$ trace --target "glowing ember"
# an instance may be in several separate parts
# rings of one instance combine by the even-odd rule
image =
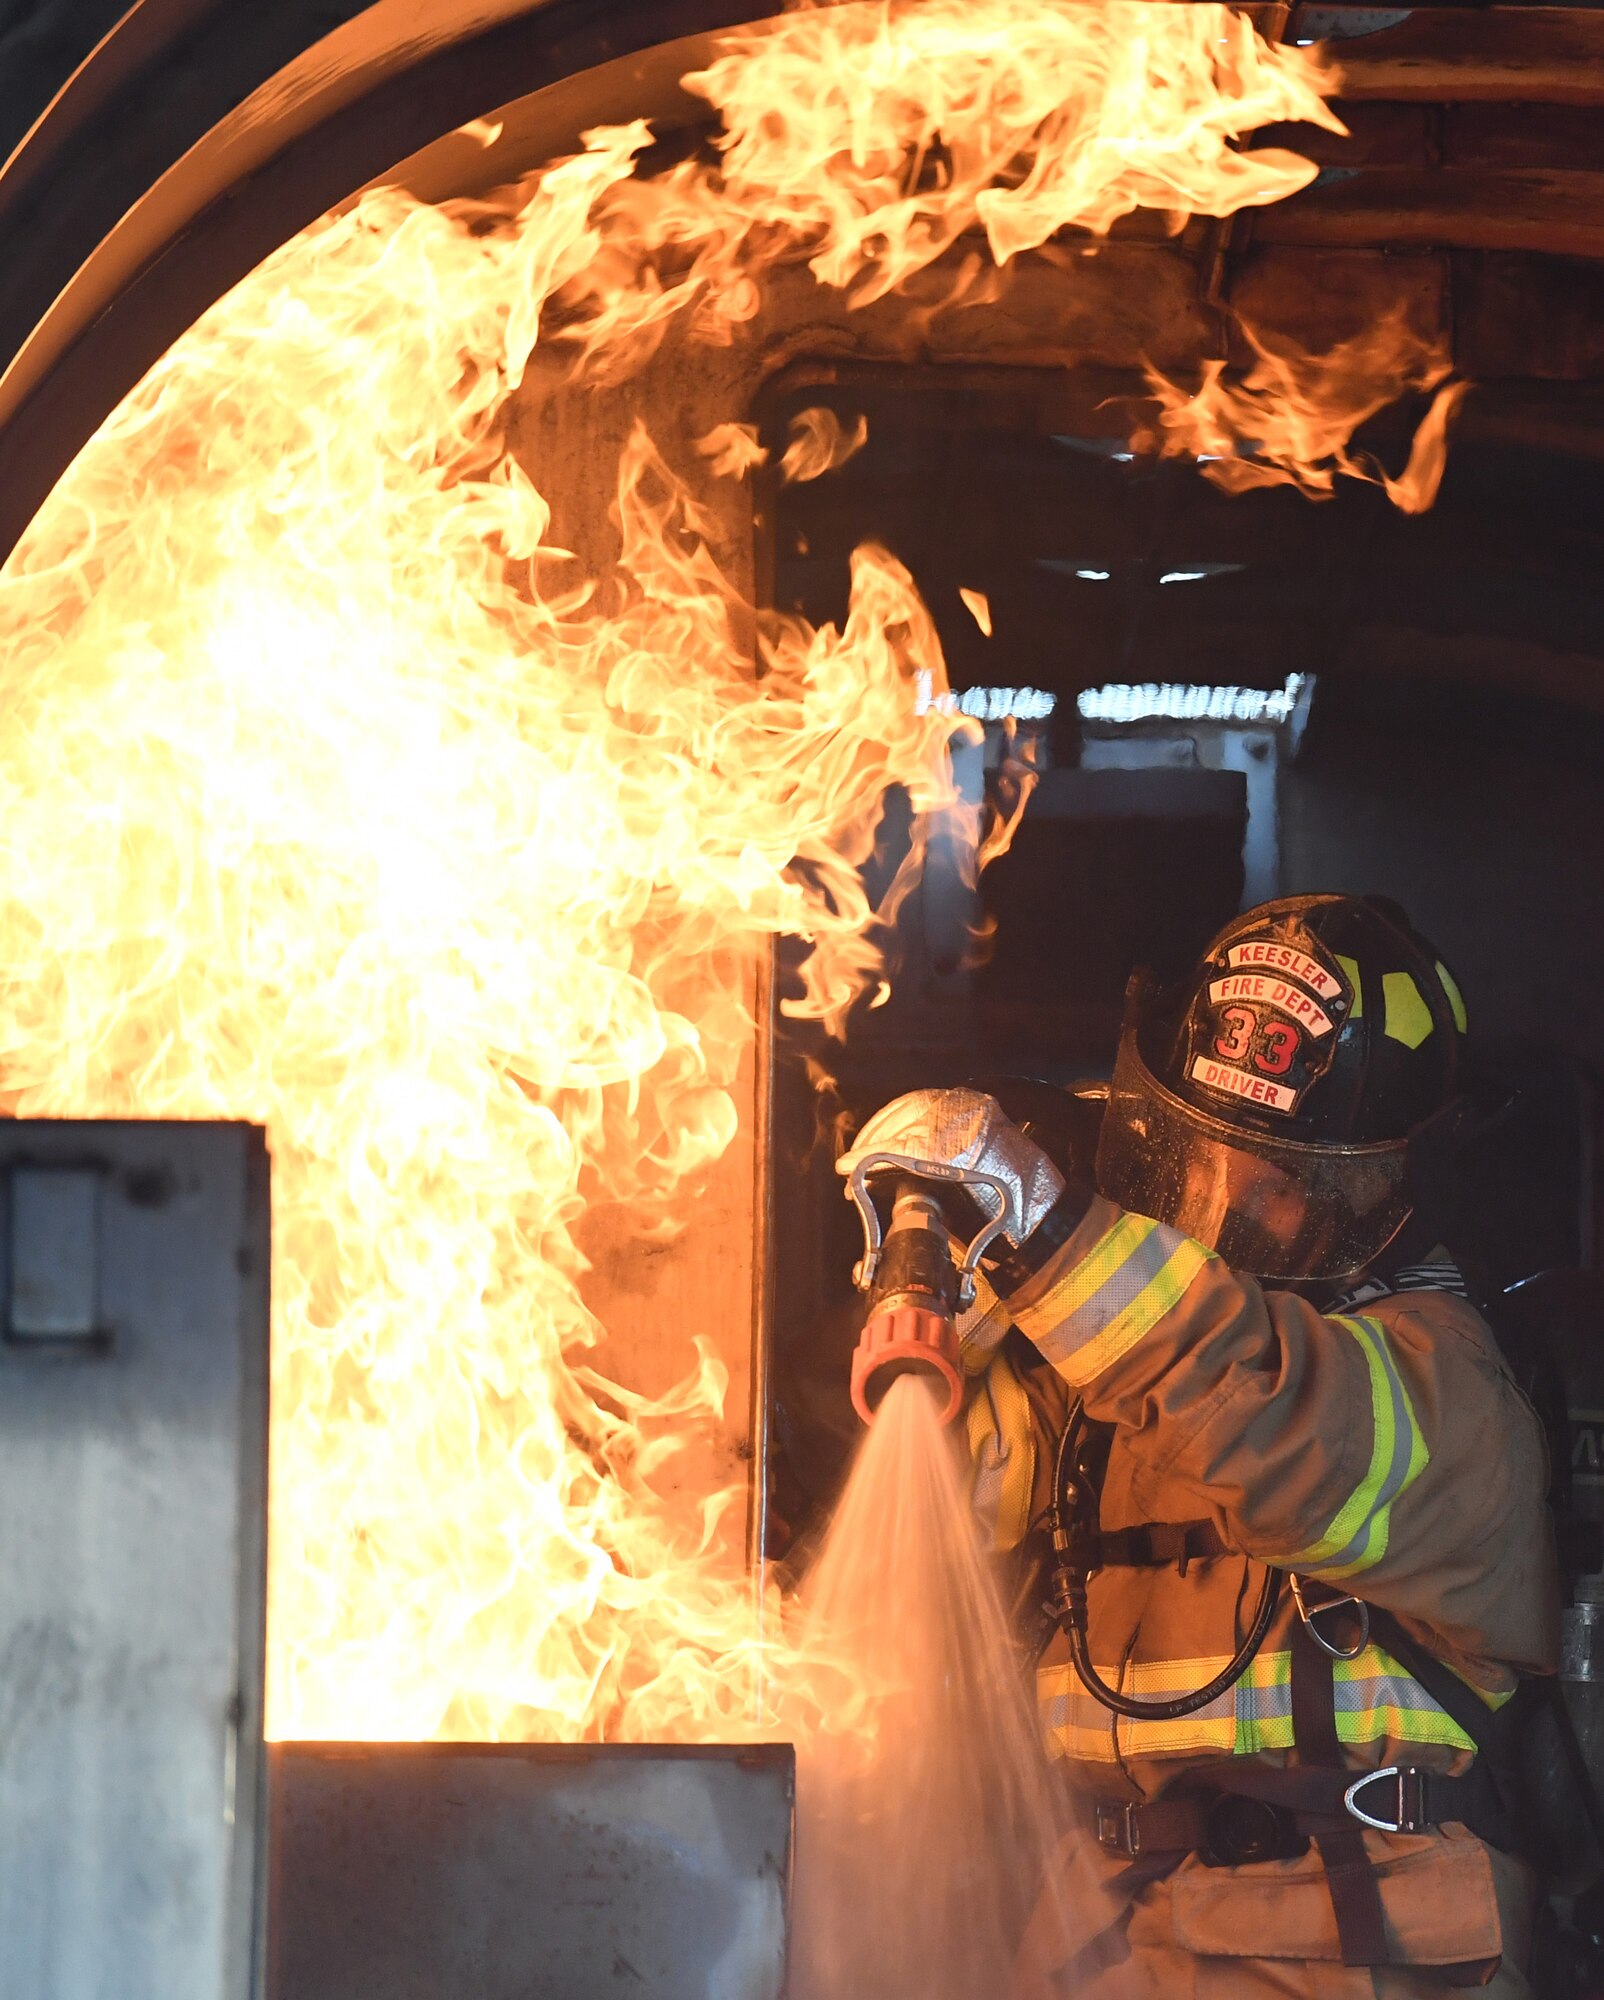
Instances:
[[[677,318],[701,341],[722,341],[757,312],[767,263],[798,258],[858,299],[884,294],[976,228],[1003,262],[1069,223],[1100,231],[1137,205],[1220,215],[1304,185],[1314,168],[1284,152],[1234,152],[1232,138],[1269,121],[1330,118],[1311,56],[1268,47],[1223,8],[930,0],[915,10],[815,10],[738,41],[693,83],[727,121],[721,173],[690,162],[649,183],[633,173],[647,128],[603,131],[499,205],[433,209],[384,191],[287,245],[177,343],[81,454],[0,579],[6,698],[0,740],[0,1074],[15,1114],[255,1118],[270,1127],[275,1166],[275,1350],[270,1668],[271,1732],[296,1736],[729,1735],[764,1727],[756,1688],[788,1661],[717,1526],[742,1493],[672,1497],[672,1458],[719,1407],[724,1374],[712,1352],[686,1353],[682,1385],[651,1403],[597,1375],[576,1230],[599,1201],[660,1232],[731,1139],[754,964],[777,934],[811,939],[802,1010],[833,1026],[885,976],[859,874],[890,785],[911,791],[922,840],[939,815],[961,815],[944,750],[956,731],[933,627],[906,573],[884,551],[860,550],[843,630],[763,621],[764,676],[752,675],[752,617],[713,560],[700,507],[639,427],[601,479],[616,490],[622,554],[607,575],[586,579],[554,546],[539,474],[508,449],[508,407],[539,343],[592,383],[629,377]],[[754,464],[755,439],[732,424],[706,442],[709,478]],[[970,825],[961,840],[992,852],[1004,831]]]

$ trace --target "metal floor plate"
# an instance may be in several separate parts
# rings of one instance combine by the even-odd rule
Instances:
[[[795,1759],[789,1745],[712,1747],[279,1744],[270,1752],[271,1888],[269,2000],[460,2000],[778,2000],[784,1983]]]

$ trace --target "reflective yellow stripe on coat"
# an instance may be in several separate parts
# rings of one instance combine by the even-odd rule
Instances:
[[[1015,1321],[1066,1380],[1079,1389],[1125,1355],[1178,1305],[1190,1284],[1214,1255],[1201,1244],[1150,1218],[1124,1213],[1086,1255],[1054,1282],[1036,1302],[1015,1309]]]
[[[1193,1754],[1244,1755],[1294,1748],[1289,1651],[1260,1653],[1237,1685],[1197,1714],[1171,1721],[1119,1720],[1117,1749],[1122,1757],[1141,1759]],[[1337,1733],[1342,1744],[1365,1745],[1391,1741],[1475,1751],[1471,1739],[1389,1653],[1372,1644],[1353,1660],[1334,1663]],[[1082,1686],[1068,1662],[1038,1669],[1037,1690],[1044,1729],[1052,1753],[1078,1760],[1112,1762],[1116,1754],[1112,1717]],[[1170,1699],[1201,1687],[1228,1664],[1224,1656],[1132,1664],[1123,1691],[1145,1699]],[[1111,1685],[1118,1685],[1118,1669],[1102,1666],[1098,1672]]]
[[[1333,1579],[1353,1577],[1379,1562],[1387,1550],[1391,1505],[1425,1469],[1430,1456],[1381,1321],[1371,1317],[1334,1317],[1333,1323],[1346,1329],[1363,1351],[1369,1372],[1372,1428],[1370,1458],[1363,1476],[1318,1542],[1284,1560],[1284,1567]]]

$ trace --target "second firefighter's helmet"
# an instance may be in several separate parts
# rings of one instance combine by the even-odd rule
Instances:
[[[1243,914],[1216,937],[1190,981],[1174,994],[1160,994],[1142,974],[1133,981],[1098,1151],[1098,1186],[1123,1206],[1171,1224],[1216,1249],[1234,1267],[1264,1278],[1311,1281],[1353,1275],[1374,1263],[1414,1216],[1431,1209],[1464,1117],[1463,1002],[1451,973],[1397,905],[1383,898],[1328,894],[1278,899]]]

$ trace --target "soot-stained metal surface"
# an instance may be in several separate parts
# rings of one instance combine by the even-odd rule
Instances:
[[[0,2000],[246,2000],[255,1991],[259,1898],[268,1396],[268,1158],[260,1129],[245,1124],[4,1120],[0,1138],[0,1610]]]
[[[268,2000],[438,2000],[443,1993],[483,2000],[606,2000],[606,1995],[651,1995],[654,2000],[777,2000],[784,1982],[794,1789],[794,1754],[790,1746],[355,1745],[282,1744],[271,1754],[272,1874]]]

